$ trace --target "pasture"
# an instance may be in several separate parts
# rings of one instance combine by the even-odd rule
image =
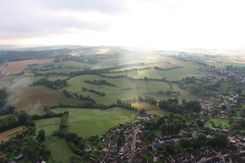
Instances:
[[[74,155],[70,148],[69,147],[68,143],[63,139],[62,138],[51,136],[53,137],[47,137],[44,144],[45,144],[45,146],[51,153],[51,154],[50,158],[48,162],[52,163],[53,162],[66,163],[70,162],[70,157]]]
[[[101,109],[82,109],[76,108],[78,109],[66,108],[56,108],[58,109],[53,109],[54,112],[59,113],[63,113],[64,111],[68,111],[69,113],[68,124],[69,122],[69,132],[73,132],[83,137],[87,137],[91,136],[100,135],[104,133],[111,128],[116,126],[120,124],[131,122],[135,120],[137,115],[137,112],[128,110],[121,108]]]
[[[80,75],[82,76],[77,76],[68,80],[68,87],[65,88],[66,90],[80,93],[80,94],[92,97],[99,104],[107,104],[116,103],[117,99],[125,100],[126,101],[130,101],[139,97],[140,96],[144,97],[145,96],[149,96],[154,97],[159,100],[159,99],[166,98],[165,96],[159,94],[158,91],[162,90],[166,91],[167,90],[177,89],[176,90],[180,91],[180,97],[185,96],[189,97],[190,95],[187,96],[187,93],[183,90],[182,90],[173,84],[172,86],[169,84],[165,82],[160,81],[142,80],[137,80],[129,79],[124,77],[120,78],[109,78],[101,77],[97,75]],[[96,85],[91,84],[84,82],[87,80],[105,80],[110,83],[114,84],[116,86]],[[104,92],[106,96],[100,96],[91,92],[87,91],[85,91],[81,88],[93,89],[100,92]]]
[[[48,137],[52,135],[54,131],[58,131],[59,130],[60,118],[47,118],[45,119],[36,120],[35,122],[36,126],[36,132],[37,134],[39,130],[43,129],[45,132],[46,136],[48,136]]]
[[[31,87],[18,90],[13,94],[10,95],[9,101],[12,105],[16,107],[16,111],[24,111],[29,112],[27,113],[31,115],[38,114],[43,114],[43,107],[49,105],[47,106],[57,105],[61,103],[66,104],[80,104],[84,102],[82,101],[77,100],[73,99],[70,99],[64,96],[62,92],[55,90],[50,89],[46,87],[40,86],[33,86],[35,87]]]

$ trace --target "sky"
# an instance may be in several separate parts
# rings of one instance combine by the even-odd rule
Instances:
[[[0,45],[34,46],[43,45],[74,45],[97,46],[105,45],[108,46],[122,46],[146,48],[169,49],[194,48],[211,49],[245,49],[245,23],[244,19],[245,13],[244,7],[245,5],[245,0],[0,0]]]

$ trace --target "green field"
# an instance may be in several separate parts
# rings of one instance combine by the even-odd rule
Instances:
[[[31,115],[38,114],[43,114],[43,107],[49,105],[49,106],[53,105],[57,105],[61,103],[68,104],[80,104],[84,102],[65,97],[61,91],[53,90],[46,87],[40,86],[35,86],[33,87],[32,87],[21,89],[17,91],[13,94],[11,95],[9,100],[12,105],[16,107],[16,111],[24,111],[29,112],[27,113]]]
[[[172,89],[168,83],[159,81],[141,80],[133,80],[126,78],[106,78],[95,75],[81,75],[83,76],[78,76],[70,79],[69,81],[68,79],[68,87],[64,89],[66,89],[69,91],[77,92],[83,95],[89,96],[94,99],[99,104],[107,104],[116,103],[117,99],[126,100],[133,100],[134,98],[138,98],[138,96],[143,96],[141,97],[147,96],[156,97],[154,98],[161,99],[165,96],[158,94],[158,91],[163,90],[168,90]],[[110,83],[117,85],[115,87],[111,86],[100,85],[96,85],[85,83],[85,80],[105,80]],[[107,96],[102,96],[92,93],[88,91],[83,91],[82,89],[83,87],[89,89],[93,89],[100,92],[104,92]],[[176,90],[180,91],[182,97],[183,96],[188,97],[185,91],[180,89],[176,87]]]
[[[229,121],[227,119],[219,118],[213,118],[211,119],[205,123],[205,127],[212,128],[213,126],[213,125],[217,127],[217,126],[225,129],[229,129],[230,127]]]
[[[45,135],[47,136],[51,136],[53,132],[59,130],[60,118],[45,118],[47,119],[43,119],[37,120],[35,121],[36,127],[36,132],[37,132],[42,129],[45,130]]]
[[[199,78],[204,76],[203,75],[197,74],[195,74],[193,69],[192,68],[184,67],[179,67],[171,69],[163,70],[151,68],[147,69],[128,71],[120,72],[113,72],[105,74],[105,75],[110,76],[128,76],[132,78],[138,79],[142,79],[146,77],[151,78],[158,79],[162,79],[164,78],[171,81],[175,81],[180,80],[188,76],[194,76]]]
[[[87,137],[95,135],[100,135],[104,133],[111,128],[120,124],[130,122],[136,120],[137,112],[124,109],[120,108],[113,108],[104,110],[98,109],[84,109],[58,108],[52,110],[57,113],[62,113],[65,111],[69,111],[69,132],[73,132],[78,134],[78,135],[83,137]],[[36,133],[41,129],[45,130],[46,138],[44,144],[51,153],[51,157],[49,162],[53,162],[52,161],[65,163],[69,162],[71,156],[74,155],[70,149],[66,141],[63,139],[53,136],[52,135],[53,132],[59,130],[60,118],[48,118],[35,121],[36,127]]]
[[[35,121],[36,127],[36,133],[38,133],[38,131],[42,129],[45,130],[45,134],[46,136],[44,144],[47,149],[51,152],[51,156],[49,160],[49,162],[54,162],[52,161],[65,163],[69,162],[70,158],[73,154],[69,147],[67,143],[64,139],[54,136],[52,136],[53,132],[59,130],[60,118],[45,118],[47,119],[43,119],[37,120]]]
[[[13,114],[7,114],[5,115],[0,115],[0,120],[5,119],[5,118],[13,116]]]
[[[120,108],[113,108],[104,110],[98,109],[81,109],[61,108],[56,108],[58,109],[53,109],[54,112],[60,113],[65,111],[69,111],[69,132],[72,132],[76,133],[80,136],[85,137],[96,135],[100,135],[104,133],[111,128],[121,123],[125,123],[130,122],[135,120],[137,115],[137,112],[124,109]]]
[[[56,137],[48,137],[45,142],[45,145],[47,149],[51,152],[51,156],[49,160],[50,163],[54,162],[61,163],[66,163],[70,162],[70,157],[74,155],[72,151],[70,149],[66,141],[63,139]]]

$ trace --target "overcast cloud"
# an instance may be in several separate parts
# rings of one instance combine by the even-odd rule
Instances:
[[[182,48],[245,48],[245,24],[243,19],[245,14],[244,6],[245,4],[244,0],[0,0],[0,44],[35,45],[48,45],[65,44],[88,45],[115,45],[145,47],[153,47],[165,49]]]
[[[1,39],[8,38],[23,37],[40,36],[44,34],[51,34],[54,32],[67,32],[72,29],[74,30],[78,29],[79,30],[104,30],[109,26],[108,22],[102,19],[94,21],[94,20],[83,19],[82,17],[79,19],[73,16],[69,16],[69,14],[61,14],[64,13],[72,13],[77,14],[93,12],[97,12],[104,15],[117,14],[121,13],[125,8],[124,3],[120,0],[55,0],[0,0],[0,35]]]

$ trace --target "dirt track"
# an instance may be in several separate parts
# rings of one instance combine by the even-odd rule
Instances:
[[[26,126],[21,126],[14,128],[0,133],[0,142],[5,142],[9,140],[11,135],[22,132],[26,131],[27,127],[26,129]]]

